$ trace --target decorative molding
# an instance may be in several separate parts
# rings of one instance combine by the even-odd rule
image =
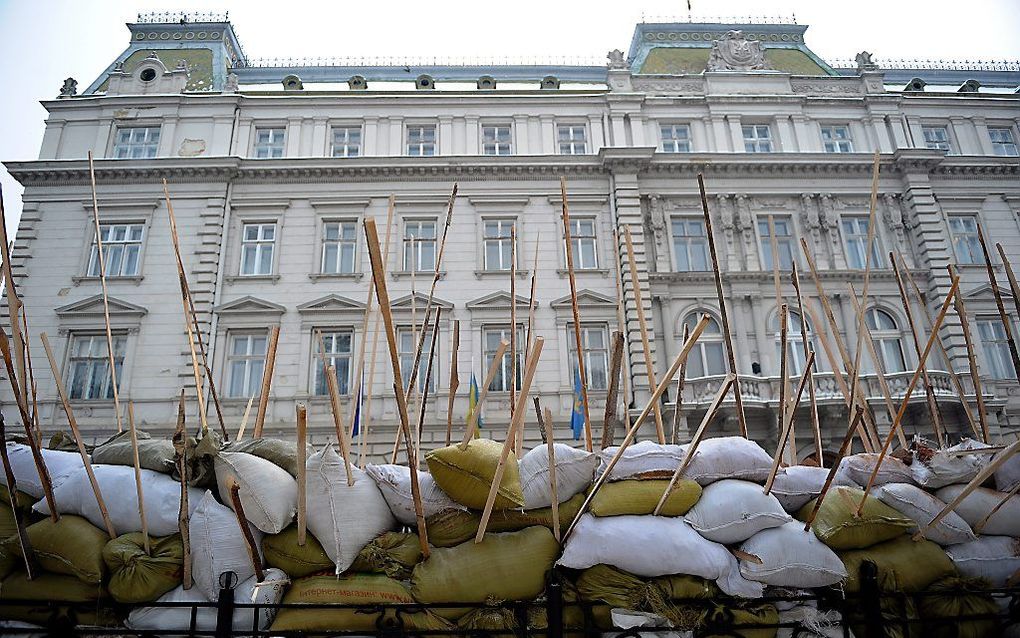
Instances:
[[[104,319],[103,297],[100,293],[75,302],[55,308],[54,312],[61,320],[76,319]],[[146,308],[112,297],[108,297],[110,319],[133,319],[137,322],[148,312]]]
[[[505,291],[497,291],[465,303],[465,307],[472,312],[483,311],[509,311],[511,307],[511,303],[510,294]],[[516,295],[516,308],[527,310],[529,303],[529,298],[520,295]],[[537,308],[540,304],[536,300],[535,307]]]
[[[596,309],[603,309],[610,308],[615,310],[617,303],[616,299],[610,297],[589,289],[583,289],[577,292],[577,302],[579,308]],[[550,302],[550,307],[558,311],[569,310],[572,308],[571,298],[569,295]]]
[[[363,313],[365,309],[365,304],[333,293],[317,299],[298,305],[296,309],[299,314],[318,314],[327,313],[331,314],[346,313]]]
[[[281,315],[286,312],[286,308],[282,305],[248,295],[236,299],[226,302],[215,307],[212,311],[221,316],[267,315]]]
[[[399,312],[410,312],[412,307],[412,295],[408,294],[391,300],[390,306],[392,311]],[[413,295],[415,306],[418,311],[423,313],[428,301],[428,295],[416,290]],[[455,305],[450,302],[434,296],[433,299],[433,305],[441,308],[445,311],[453,309]]]

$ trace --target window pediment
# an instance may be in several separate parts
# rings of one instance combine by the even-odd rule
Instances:
[[[615,299],[589,289],[583,289],[577,292],[577,302],[579,308],[615,310],[617,303]],[[572,308],[571,297],[568,295],[550,303],[551,307],[558,311],[570,311]]]
[[[417,311],[423,312],[428,302],[428,295],[416,291],[413,295],[410,294],[391,300],[390,306],[392,311],[397,312],[411,312],[413,298],[413,304]],[[449,302],[434,296],[432,301],[434,306],[437,306],[445,311],[454,308],[453,304]]]
[[[222,316],[265,315],[280,315],[286,312],[286,308],[281,305],[251,296],[245,296],[234,300],[226,302],[214,308],[214,312]]]
[[[470,310],[475,311],[489,310],[494,311],[509,311],[511,307],[511,298],[509,293],[505,291],[498,291],[468,302],[464,305]],[[523,309],[526,311],[529,305],[529,298],[517,294],[516,299],[516,305],[518,309]],[[537,300],[534,306],[539,307]]]
[[[92,319],[104,317],[104,309],[103,298],[101,294],[97,294],[82,300],[56,308],[55,312],[61,320],[67,319],[84,318]],[[108,297],[110,320],[118,318],[139,320],[148,312],[146,308],[112,297]]]
[[[305,314],[330,313],[363,313],[365,309],[365,304],[336,294],[330,294],[297,306],[298,313]]]

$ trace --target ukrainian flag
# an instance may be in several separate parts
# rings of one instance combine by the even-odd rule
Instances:
[[[471,416],[476,410],[480,409],[478,405],[479,394],[479,390],[475,374],[472,370],[469,387],[469,405],[468,420],[470,420]],[[480,411],[477,418],[477,428],[475,432],[475,436],[476,438],[480,436],[480,431],[483,426],[483,419]]]
[[[582,387],[579,369],[575,367],[574,394],[574,398],[571,416],[571,426],[575,440],[579,440],[584,427],[585,421],[582,402]]]

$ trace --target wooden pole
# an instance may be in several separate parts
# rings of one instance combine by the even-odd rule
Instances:
[[[581,327],[577,297],[576,282],[573,263],[572,241],[566,183],[566,177],[560,177],[560,183],[562,211],[561,216],[564,232],[565,252],[570,290],[576,352],[577,356],[578,372],[580,379],[584,423],[585,445],[587,451],[592,452],[591,424],[588,397],[586,371],[584,363],[584,352],[581,334]]]
[[[779,306],[780,348],[780,375],[781,379],[779,391],[779,403],[777,411],[778,415],[777,426],[777,437],[782,437],[785,421],[785,416],[787,392],[787,387],[786,378],[788,374],[788,306],[784,303]]]
[[[400,429],[397,429],[392,448],[390,462],[392,464],[396,464],[402,440],[402,433]],[[409,417],[414,405],[413,401],[416,397],[418,383],[412,382],[407,385],[408,399],[408,405]],[[414,290],[412,285],[412,342],[417,343],[416,328],[417,323],[415,318],[414,305]],[[416,466],[417,468],[417,459],[418,435],[419,433],[418,428],[415,424],[412,431],[416,438],[411,442],[415,452]],[[429,314],[427,313],[423,321],[421,333],[426,334],[429,328]],[[421,415],[420,408],[417,413]]]
[[[268,403],[280,331],[280,325],[273,325],[270,331],[268,349],[263,374],[258,409],[255,422],[253,436],[257,439],[262,437],[263,426],[265,422]]]
[[[791,398],[790,404],[786,412],[772,466],[769,476],[765,484],[765,494],[769,494],[778,471],[783,451],[791,437],[792,429],[792,422],[795,418],[796,409],[799,404],[805,386],[809,378],[808,371],[813,364],[815,355],[814,351],[809,351],[808,358],[805,363],[805,369],[802,374],[797,390]]]
[[[560,538],[559,505],[559,501],[557,491],[557,485],[554,440],[554,431],[552,423],[552,415],[550,409],[547,407],[544,412],[544,417],[542,420],[542,425],[546,436],[546,440],[548,456],[550,485],[552,498],[551,499],[554,538],[559,542]],[[535,397],[536,402],[539,397]]]
[[[635,421],[629,428],[618,450],[610,460],[602,474],[597,478],[564,536],[564,539],[568,537],[590,505],[597,493],[608,479],[614,467],[619,461],[626,449],[633,440],[638,430],[648,416],[652,412],[654,403],[658,401],[667,388],[680,366],[687,357],[711,319],[707,315],[703,315],[693,330],[689,339],[683,346],[666,374],[660,381],[646,405]]]
[[[674,404],[674,411],[671,438],[671,444],[677,444],[679,439],[679,433],[684,385],[685,385],[687,363],[686,361],[681,364],[677,377],[676,396]],[[686,342],[689,336],[689,326],[685,323],[683,327],[682,338],[682,342]]]
[[[182,540],[183,550],[182,583],[184,590],[189,590],[192,585],[192,567],[190,537],[190,513],[188,501],[188,477],[187,440],[185,424],[185,397],[183,388],[180,394],[176,427],[172,440],[175,452],[174,459],[180,478],[181,491],[178,518],[178,527]]]
[[[453,412],[456,394],[459,385],[458,366],[458,360],[460,336],[460,320],[454,320],[451,351],[450,377],[448,395],[447,418],[447,424],[445,442],[446,447],[451,445],[452,431]]]
[[[996,248],[1002,261],[1004,269],[1006,273],[1014,303],[1018,316],[1020,316],[1020,285],[1013,270],[1010,262],[1000,242],[996,244]]]
[[[138,502],[138,510],[143,538],[143,545],[146,555],[151,555],[150,540],[144,506],[144,496],[142,484],[140,460],[136,427],[135,426],[133,407],[133,402],[129,401],[127,406],[128,414],[128,420],[133,452],[133,460],[136,488],[136,494]],[[111,539],[116,538],[111,533]]]
[[[229,495],[239,527],[241,531],[249,557],[253,566],[256,578],[256,582],[262,582],[264,579],[264,573],[258,546],[250,529],[249,524],[245,515],[239,494],[239,485],[233,477],[229,477]]]
[[[527,329],[526,340],[526,353],[530,347],[533,337],[535,314],[535,307],[537,287],[538,253],[538,234],[536,234],[534,245],[534,258],[531,276],[529,300]]]
[[[611,351],[609,384],[607,392],[603,428],[600,449],[604,449],[612,444],[615,427],[618,389],[622,363],[624,344],[623,334],[619,331],[613,331]]]
[[[331,365],[327,371],[327,387],[330,397],[330,403],[338,438],[338,443],[344,463],[347,476],[347,482],[349,487],[354,485],[354,480],[350,458],[350,445],[346,430],[342,424],[340,398],[338,384],[336,377],[335,367]]]
[[[250,398],[244,411],[236,440],[241,440],[243,437],[255,396],[254,393]]]
[[[385,268],[380,250],[376,225],[374,219],[365,219],[364,227],[379,308],[383,321],[389,349],[397,407],[401,429],[405,438],[407,461],[410,472],[412,499],[414,503],[419,540],[423,555],[426,559],[430,554],[417,471],[415,470],[410,428],[407,411],[406,398],[402,383],[399,354],[385,279]]]
[[[300,547],[306,544],[306,528],[307,504],[306,489],[307,415],[305,404],[297,403],[296,408],[296,466],[297,474],[296,478],[297,486],[297,543]],[[350,468],[348,463],[346,468],[349,476]]]
[[[17,501],[17,482],[12,468],[6,443],[6,431],[4,417],[0,411],[0,454],[7,484],[8,497],[16,529],[16,535],[18,539],[28,580],[33,580],[39,569],[36,556],[27,533],[24,517],[19,509]],[[0,219],[0,225],[4,221]]]
[[[370,434],[372,393],[380,330],[381,313],[376,312],[373,319],[372,338],[372,348],[370,358],[367,388],[363,407],[362,422],[363,433],[359,438],[359,466],[364,470],[367,447],[367,440]],[[389,199],[386,226],[386,234],[383,252],[383,272],[387,269],[390,253],[390,247],[393,228],[392,219],[395,206],[395,195],[390,195]],[[370,284],[374,290],[374,277]]]
[[[110,322],[109,301],[106,283],[105,267],[101,233],[101,226],[99,218],[96,182],[92,152],[88,151],[88,158],[93,205],[93,216],[97,254],[97,260],[102,293],[105,329],[107,341],[110,370],[111,387],[113,395],[118,432],[123,432],[123,425],[120,411],[119,392],[112,332]]]
[[[854,406],[854,416],[851,420],[832,466],[830,468],[822,488],[817,498],[816,498],[814,507],[805,521],[804,530],[805,532],[809,531],[825,497],[831,486],[835,476],[843,458],[848,451],[854,434],[860,429],[865,409],[859,404]]]
[[[1001,294],[999,290],[989,252],[986,243],[981,223],[977,221],[978,236],[985,262],[987,272],[998,310],[1003,326],[1012,360],[1016,374],[1020,377],[1020,356],[1014,339],[1011,322],[1005,309]]]
[[[650,342],[643,304],[643,296],[639,280],[631,233],[629,226],[624,226],[624,234],[627,250],[631,282],[635,301],[647,376],[649,381],[649,387],[655,387],[656,383],[655,373],[650,348]],[[665,444],[665,433],[660,404],[655,404],[654,409],[656,432],[659,444]]]
[[[517,398],[518,404],[515,408],[494,475],[482,514],[481,519],[475,538],[475,543],[481,543],[491,515],[502,477],[505,471],[505,465],[513,446],[516,430],[521,427],[526,413],[526,401],[542,351],[545,339],[537,336],[528,360],[520,393]]]
[[[628,335],[629,333],[626,322],[624,310],[622,279],[620,260],[618,256],[612,259],[614,265],[616,285],[616,305],[618,330],[623,334],[625,343],[629,343]],[[630,407],[631,397],[629,381],[630,374],[629,355],[626,346],[623,353],[622,367],[623,367],[622,381],[623,411],[626,427],[630,427]],[[613,234],[615,248],[620,246],[619,232],[614,227]]]
[[[748,437],[747,428],[742,400],[739,376],[735,356],[722,282],[721,272],[716,249],[703,174],[698,172],[698,180],[708,243],[713,266],[714,278],[727,357],[730,372],[734,375],[733,388],[737,416],[741,434],[744,438]]]
[[[26,368],[26,347],[20,324],[15,318],[21,315],[23,311],[23,305],[18,295],[12,271],[11,260],[11,247],[6,228],[6,220],[3,203],[2,187],[0,187],[0,255],[2,259],[3,274],[6,285],[5,292],[8,302],[8,310],[12,326],[12,337],[14,345],[15,358],[14,362],[19,381],[21,385],[20,389],[23,396],[27,396],[28,390]]]
[[[515,226],[511,226],[511,249],[510,282],[509,288],[510,298],[510,375],[511,381],[509,391],[511,417],[512,421],[516,400],[516,370],[517,340],[516,330],[517,326],[516,315],[517,298],[516,293],[516,233]],[[513,444],[519,459],[521,455],[516,440]]]
[[[61,402],[91,486],[93,493],[96,498],[106,530],[111,539],[116,538],[116,533],[111,520],[99,485],[93,471],[90,458],[85,448],[79,427],[67,396],[61,374],[49,342],[46,332],[39,334],[55,381],[58,396]],[[137,446],[133,435],[133,446]]]
[[[478,397],[475,408],[469,415],[465,430],[464,436],[459,446],[461,450],[466,450],[471,439],[474,435],[480,413],[489,389],[497,372],[500,368],[504,354],[509,344],[506,340],[501,340],[491,363]]]
[[[430,345],[430,349],[425,372],[425,381],[418,409],[415,443],[416,454],[415,461],[415,468],[419,468],[421,457],[421,440],[423,432],[424,423],[431,383],[433,365],[438,342],[438,338],[441,314],[441,307],[437,306],[436,311],[435,318],[433,322],[432,335]],[[428,324],[428,317],[426,317],[426,327]]]
[[[822,456],[822,446],[820,426],[813,376],[813,366],[807,368],[808,372],[808,388],[809,394],[810,416],[814,436],[815,454],[816,460],[819,467],[824,467],[824,462]],[[811,348],[808,337],[807,318],[804,313],[804,307],[796,261],[792,265],[791,281],[795,291],[797,313],[800,318],[800,331],[805,360]]]
[[[977,407],[982,439],[985,444],[989,444],[989,430],[980,377],[969,324],[969,320],[962,296],[954,297],[955,309],[960,320],[968,356],[969,369],[975,392]],[[950,264],[946,266],[951,278],[956,276],[955,268]]]
[[[38,413],[37,386],[34,377],[34,367],[32,361],[31,354],[30,333],[28,327],[27,312],[22,304],[21,309],[22,334],[24,338],[26,362],[26,368],[28,377],[28,381],[31,388],[31,415],[33,422],[33,426],[37,440],[42,446],[42,431]]]
[[[773,214],[768,214],[767,221],[770,239],[770,247],[772,259],[772,267],[777,309],[786,306],[786,317],[788,329],[788,307],[785,303],[780,281],[779,268],[779,255]],[[783,427],[786,405],[785,397],[789,394],[789,387],[787,366],[788,362],[787,343],[786,331],[781,328],[781,339],[782,343],[780,385],[780,398],[778,414],[779,431]],[[794,455],[790,464],[796,464],[796,436],[795,431],[792,436],[794,444],[791,448]]]
[[[869,492],[873,486],[879,470],[891,443],[895,431],[899,428],[909,403],[910,397],[923,370],[934,341],[938,339],[938,333],[953,298],[958,293],[959,283],[959,277],[953,279],[952,285],[946,298],[942,305],[934,323],[931,334],[922,353],[919,357],[918,365],[905,391],[900,408],[892,424],[891,429],[881,449],[873,471],[870,476],[860,503],[856,509],[859,516]]]

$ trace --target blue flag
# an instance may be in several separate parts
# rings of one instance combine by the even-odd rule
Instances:
[[[581,380],[578,368],[575,368],[574,391],[574,398],[571,416],[571,427],[574,436],[574,440],[579,440],[585,424],[585,418],[582,403],[582,387]]]
[[[351,431],[352,438],[358,436],[360,431],[360,425],[364,392],[364,371],[362,371],[362,378],[359,387],[358,394],[356,398],[355,409]]]
[[[468,419],[470,420],[471,415],[476,410],[480,410],[480,406],[478,406],[479,390],[474,371],[472,371],[469,387],[469,406]],[[477,424],[476,437],[483,426],[483,419],[480,411],[477,418]]]

